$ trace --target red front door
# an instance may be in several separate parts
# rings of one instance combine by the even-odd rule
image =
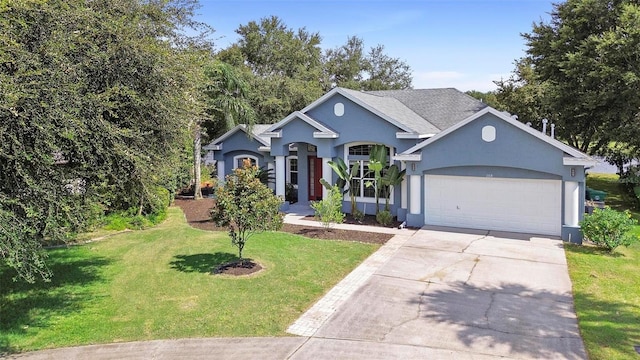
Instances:
[[[322,200],[322,185],[319,181],[322,175],[322,159],[314,156],[308,156],[309,182],[309,200]]]

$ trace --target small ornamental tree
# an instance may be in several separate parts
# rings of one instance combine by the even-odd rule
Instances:
[[[239,250],[238,257],[243,260],[242,253],[247,240],[253,235],[262,231],[279,230],[283,224],[283,217],[279,210],[283,200],[274,195],[271,190],[255,176],[260,171],[256,166],[252,166],[249,161],[245,161],[242,168],[235,169],[233,173],[227,176],[224,184],[218,187],[215,192],[216,198],[216,205],[211,211],[212,218],[218,226],[228,227],[232,243]]]

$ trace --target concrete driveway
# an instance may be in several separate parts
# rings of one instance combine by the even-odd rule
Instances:
[[[311,339],[295,353],[294,358],[475,358],[507,357],[511,358],[582,359],[587,357],[579,334],[566,262],[561,241],[533,236],[492,232],[457,232],[453,229],[421,229],[405,240],[384,264],[380,267],[311,335]]]
[[[50,350],[14,355],[9,359],[203,359],[207,358],[230,359],[488,359],[506,358],[585,359],[586,354],[579,334],[563,247],[560,240],[517,234],[460,231],[433,228],[415,231],[403,230],[346,277],[291,326],[288,331],[298,337],[264,338],[219,338],[164,340],[109,344]]]

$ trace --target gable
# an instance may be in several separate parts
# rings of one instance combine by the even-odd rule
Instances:
[[[308,110],[306,114],[311,118],[316,119],[332,129],[339,134],[339,143],[347,143],[359,141],[379,142],[389,144],[395,143],[398,139],[398,133],[405,133],[406,128],[402,128],[392,123],[343,95],[335,92],[330,98],[326,99],[320,104]],[[336,104],[343,111],[336,114]]]
[[[565,165],[570,165],[591,166],[595,165],[596,161],[584,153],[536,130],[514,119],[507,114],[496,110],[489,106],[459,123],[449,128],[433,137],[418,144],[402,153],[399,157],[414,158],[419,158],[422,150],[443,139],[450,136],[480,119],[493,118],[497,124],[504,125],[509,124],[521,133],[516,132],[513,136],[515,138],[523,136],[527,139],[535,138],[546,144],[563,152],[563,160]]]
[[[562,150],[526,132],[490,113],[487,113],[444,137],[437,139],[422,149],[422,157],[425,170],[449,167],[476,166],[497,167],[527,169],[533,171],[555,174],[562,173],[564,167],[563,162],[565,154]],[[483,138],[483,131],[489,134],[494,133],[496,137],[491,141],[492,136]]]
[[[220,147],[220,154],[226,154],[238,151],[250,151],[258,153],[260,147],[265,146],[262,142],[257,140],[253,137],[248,137],[244,131],[235,131],[229,134],[221,141],[216,142]]]

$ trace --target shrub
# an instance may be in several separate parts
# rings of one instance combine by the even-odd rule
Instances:
[[[328,197],[320,201],[312,202],[311,207],[315,210],[316,218],[319,218],[325,228],[328,229],[335,223],[343,223],[345,215],[341,212],[342,204],[342,194],[340,188],[334,185],[331,189]]]
[[[361,222],[364,220],[365,216],[364,212],[360,211],[359,209],[355,209],[354,214],[353,212],[352,216],[356,221]]]
[[[585,214],[584,218],[580,223],[581,229],[586,239],[600,246],[612,251],[620,245],[628,246],[637,240],[636,236],[629,233],[633,225],[637,223],[636,219],[632,219],[629,211],[618,212],[607,207],[603,209],[594,209],[593,214]]]
[[[386,210],[384,210],[379,212],[376,216],[376,221],[380,224],[384,226],[390,226],[393,220],[393,217],[390,211]]]

